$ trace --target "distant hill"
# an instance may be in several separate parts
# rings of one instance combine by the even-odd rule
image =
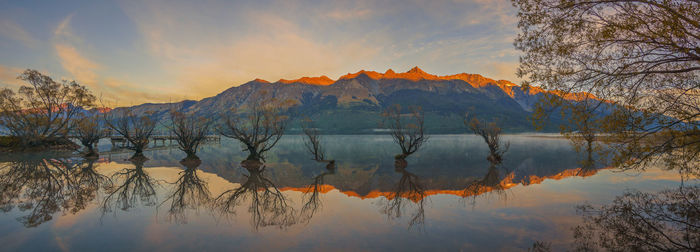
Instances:
[[[463,124],[463,117],[466,112],[483,119],[498,121],[504,131],[512,133],[534,131],[534,127],[528,119],[532,112],[534,104],[542,97],[545,91],[536,87],[523,91],[520,86],[505,80],[493,80],[477,74],[458,74],[446,76],[438,76],[427,73],[416,67],[406,72],[396,73],[390,69],[383,73],[371,71],[361,71],[345,75],[334,81],[326,76],[316,77],[305,77],[294,80],[280,80],[272,83],[264,80],[258,79],[230,88],[215,96],[196,101],[185,101],[174,103],[152,104],[144,104],[132,107],[137,113],[154,112],[156,117],[166,118],[168,109],[174,108],[219,120],[221,113],[236,107],[244,106],[253,99],[264,97],[273,97],[279,100],[290,100],[296,103],[288,112],[295,119],[290,126],[290,131],[299,131],[299,118],[311,117],[324,134],[356,134],[381,132],[377,129],[383,109],[393,104],[421,106],[426,115],[426,130],[432,133],[463,133],[468,131]],[[559,117],[555,114],[550,120],[556,121],[548,125],[544,130],[550,132],[557,131]],[[116,112],[125,108],[115,108]]]

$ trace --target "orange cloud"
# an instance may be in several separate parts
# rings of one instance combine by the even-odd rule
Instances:
[[[7,87],[13,88],[21,86],[23,83],[22,81],[17,79],[17,78],[23,71],[23,69],[19,68],[6,66],[4,65],[0,65],[0,84]]]
[[[95,87],[99,76],[94,71],[99,68],[98,64],[88,59],[82,55],[72,46],[64,44],[55,44],[54,47],[61,63],[62,67],[72,75],[77,81]]]

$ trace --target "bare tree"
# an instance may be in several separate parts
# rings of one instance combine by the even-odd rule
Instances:
[[[238,111],[234,108],[228,114],[224,115],[224,126],[219,128],[218,131],[221,135],[238,140],[249,154],[247,160],[264,160],[264,153],[268,151],[274,147],[284,134],[287,125],[288,117],[282,114],[283,105],[272,99],[266,99],[263,97],[251,98],[246,111]]]
[[[135,151],[135,152],[132,158],[138,158],[143,157],[143,150],[149,145],[150,138],[154,131],[156,126],[156,121],[149,116],[149,113],[140,116],[135,114],[128,108],[113,109],[110,113],[104,115],[106,125],[111,129],[126,139],[126,141],[130,144],[126,147]]]
[[[215,198],[214,205],[222,214],[235,214],[236,208],[249,199],[251,205],[247,208],[251,216],[251,221],[253,226],[256,230],[261,227],[272,226],[276,226],[282,229],[297,223],[295,216],[295,210],[287,204],[287,199],[281,191],[267,178],[263,176],[265,167],[261,162],[253,160],[246,160],[240,163],[249,173],[246,180],[240,187],[226,191]]]
[[[500,137],[501,130],[494,121],[487,124],[480,122],[477,118],[473,118],[469,121],[469,117],[468,113],[465,117],[464,122],[465,126],[467,126],[476,134],[482,137],[487,144],[489,148],[490,154],[487,159],[491,164],[497,165],[501,163],[503,159],[503,155],[509,148],[509,143],[505,144],[504,148],[501,148],[501,144]]]
[[[428,136],[424,134],[424,116],[420,107],[416,106],[412,106],[408,107],[410,120],[401,119],[405,116],[401,114],[402,110],[401,105],[396,104],[387,108],[382,114],[384,118],[383,123],[384,126],[389,128],[391,135],[396,143],[400,146],[402,153],[394,157],[397,159],[404,159],[415,152],[428,140]]]
[[[171,111],[170,113],[171,125],[168,127],[175,137],[178,143],[180,150],[184,151],[187,155],[186,159],[198,159],[196,153],[200,144],[205,141],[211,124],[211,120],[201,117],[196,117],[192,114],[187,114],[176,111]]]
[[[26,69],[18,78],[30,84],[20,87],[17,93],[7,88],[0,90],[0,127],[6,129],[10,135],[18,137],[22,148],[42,148],[56,145],[75,146],[68,138],[73,119],[82,109],[93,106],[95,98],[86,87],[80,85],[73,81],[63,81],[59,84],[50,77],[42,74],[35,70]]]
[[[75,119],[75,124],[73,130],[74,133],[83,146],[87,148],[87,150],[84,155],[87,157],[98,157],[99,155],[95,149],[95,146],[99,141],[105,134],[104,130],[103,130],[97,115],[84,115]]]
[[[327,162],[334,165],[335,160],[326,160],[325,153],[322,147],[320,142],[321,138],[319,129],[314,127],[313,122],[310,118],[305,118],[302,122],[302,129],[305,135],[304,142],[305,146],[309,152],[313,155],[313,159],[320,162]]]
[[[304,142],[305,146],[309,152],[313,155],[313,159],[317,161],[325,160],[325,154],[320,144],[320,140],[319,129],[314,127],[313,122],[310,118],[304,118],[301,124],[302,125],[302,129],[305,135]]]
[[[657,193],[647,193],[635,191],[630,191],[616,198],[611,204],[595,207],[588,205],[579,206],[579,212],[583,217],[583,223],[574,229],[575,245],[575,251],[594,251],[599,249],[611,251],[699,251],[700,243],[700,189],[697,185],[689,187],[682,186],[676,189],[665,190]]]

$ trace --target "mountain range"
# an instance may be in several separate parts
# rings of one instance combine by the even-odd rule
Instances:
[[[425,128],[430,133],[464,133],[468,131],[463,122],[465,113],[490,121],[495,121],[507,132],[513,133],[534,131],[535,129],[529,118],[537,101],[547,92],[537,87],[530,87],[526,92],[518,85],[505,80],[495,80],[476,74],[459,73],[454,75],[440,76],[427,73],[416,66],[407,72],[397,73],[390,69],[383,73],[363,70],[355,73],[349,73],[335,80],[326,76],[310,77],[272,82],[260,79],[256,79],[241,85],[232,87],[214,96],[197,101],[189,100],[174,103],[144,104],[128,107],[137,113],[152,112],[154,116],[166,119],[169,109],[175,109],[214,119],[221,119],[220,114],[234,108],[244,106],[255,99],[268,99],[273,98],[280,101],[290,101],[294,105],[286,112],[293,116],[289,131],[299,131],[299,118],[308,117],[313,119],[316,126],[325,134],[368,134],[382,132],[378,127],[383,109],[394,104],[400,104],[404,108],[415,105],[420,106],[425,114]],[[550,132],[558,131],[557,126],[561,118],[554,115],[549,120],[555,121],[543,130]]]

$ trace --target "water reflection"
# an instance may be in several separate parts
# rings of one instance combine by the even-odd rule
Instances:
[[[205,145],[198,153],[202,160],[180,160],[186,155],[175,149],[146,150],[149,160],[127,160],[129,154],[104,153],[103,157],[112,159],[90,160],[67,156],[26,157],[18,156],[0,157],[0,202],[5,213],[0,215],[0,219],[42,230],[58,225],[40,225],[47,222],[107,232],[118,227],[133,232],[146,226],[169,234],[188,233],[194,230],[211,230],[230,238],[243,237],[254,230],[271,239],[292,242],[303,233],[333,236],[357,243],[366,240],[376,244],[383,235],[411,241],[414,247],[419,241],[441,242],[433,238],[412,236],[406,229],[419,229],[431,234],[442,232],[460,232],[492,236],[496,233],[530,244],[519,247],[524,249],[532,245],[531,235],[498,227],[508,226],[527,231],[568,224],[565,229],[558,229],[560,241],[538,238],[558,249],[574,241],[569,231],[576,215],[573,206],[591,198],[597,206],[612,199],[599,199],[601,194],[611,198],[620,190],[637,185],[626,182],[640,178],[606,172],[589,180],[571,179],[563,183],[551,181],[574,177],[590,177],[600,172],[601,164],[581,166],[582,157],[573,152],[565,141],[507,138],[512,145],[498,166],[487,161],[491,151],[480,137],[435,136],[418,151],[403,159],[392,159],[396,146],[391,137],[345,136],[324,136],[321,162],[304,145],[303,136],[282,139],[278,147],[268,153],[267,162],[243,161],[248,153],[239,154],[238,142],[223,140],[221,146]],[[518,197],[509,198],[507,205],[483,200],[486,195],[504,196],[517,193]],[[100,214],[127,211],[140,213],[121,218],[99,219]],[[250,221],[250,225],[217,225],[220,216],[237,220]],[[670,179],[645,177],[653,190]],[[368,230],[374,231],[357,238],[343,236],[345,231],[360,234]],[[460,204],[465,198],[473,201],[475,208],[465,208]],[[73,216],[69,224],[59,220],[61,214]],[[8,231],[24,235],[23,230],[4,225]],[[160,213],[165,213],[169,222],[155,221]],[[213,236],[192,235],[193,239],[218,239]],[[101,219],[99,228],[86,224]],[[463,248],[458,244],[446,244],[445,248]],[[541,213],[560,215],[543,218]],[[553,196],[553,202],[540,200]],[[607,230],[606,226],[597,226],[598,230]],[[481,244],[476,249],[492,246]],[[687,194],[690,202],[698,202]],[[664,208],[681,206],[675,203]],[[541,183],[545,185],[522,188]]]
[[[114,212],[115,209],[126,211],[137,206],[137,204],[148,207],[156,205],[157,200],[155,187],[159,185],[158,181],[150,176],[144,169],[145,158],[132,158],[130,160],[134,167],[128,167],[121,170],[112,175],[112,179],[116,184],[106,189],[106,196],[102,205],[102,213]]]
[[[73,214],[85,209],[86,205],[94,200],[98,189],[109,184],[109,179],[95,171],[95,160],[84,160],[75,165],[70,158],[43,158],[21,157],[4,163],[0,171],[0,203],[2,211],[8,212],[17,207],[19,211],[27,213],[17,219],[27,227],[35,227],[53,219],[53,215],[60,212],[67,212]]]
[[[583,223],[574,229],[576,251],[593,251],[601,249],[611,251],[698,251],[700,247],[700,186],[688,186],[684,186],[655,193],[648,193],[637,191],[629,191],[618,197],[611,203],[598,207],[587,204],[579,206],[579,211],[583,218]]]
[[[275,226],[281,229],[288,227],[296,223],[295,210],[287,203],[287,198],[277,187],[273,182],[264,176],[265,166],[263,163],[253,160],[244,160],[240,165],[248,171],[247,180],[237,188],[228,190],[216,197],[214,207],[220,211],[223,215],[235,215],[237,209],[242,205],[248,203],[247,211],[251,216],[251,223],[256,230],[261,227]]]
[[[425,220],[425,200],[427,196],[425,189],[419,178],[416,174],[410,172],[406,169],[408,165],[407,161],[404,159],[397,159],[395,162],[395,171],[401,174],[401,177],[391,193],[387,196],[383,207],[382,212],[388,216],[390,220],[399,219],[406,212],[406,208],[415,207],[415,209],[411,215],[408,226],[410,228],[416,226],[423,227]]]
[[[313,218],[314,214],[322,208],[322,201],[320,195],[322,193],[326,193],[331,189],[324,182],[324,178],[329,175],[332,175],[336,173],[335,161],[329,161],[325,166],[325,171],[313,177],[312,183],[306,187],[302,199],[303,204],[300,211],[300,222],[309,222]]]
[[[478,179],[471,183],[464,189],[463,193],[463,197],[467,198],[470,197],[472,198],[472,203],[475,203],[477,196],[483,195],[488,193],[492,193],[498,195],[498,197],[505,199],[506,197],[506,191],[512,184],[514,176],[514,173],[511,172],[504,176],[501,176],[502,167],[494,165],[490,165],[486,174],[482,178]]]
[[[180,223],[186,223],[187,220],[185,210],[197,210],[201,207],[209,204],[211,197],[207,182],[200,178],[198,174],[197,167],[201,164],[201,160],[198,158],[187,158],[179,162],[185,167],[185,170],[181,171],[177,180],[173,184],[172,182],[173,187],[167,197],[161,204],[162,205],[169,201],[170,205],[168,212],[170,219]]]

